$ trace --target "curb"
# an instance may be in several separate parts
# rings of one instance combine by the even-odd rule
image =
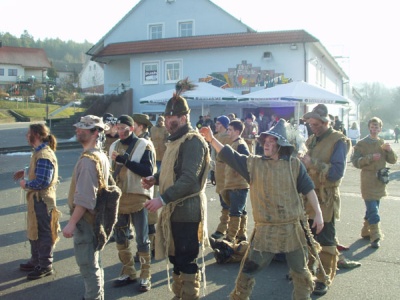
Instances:
[[[17,146],[5,148],[0,148],[0,154],[4,154],[20,152],[31,152],[33,148],[27,145],[25,146]],[[82,145],[80,143],[76,142],[63,142],[57,144],[57,150],[75,149],[78,148],[82,147]]]

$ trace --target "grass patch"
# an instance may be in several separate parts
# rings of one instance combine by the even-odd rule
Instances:
[[[20,115],[34,119],[44,119],[46,116],[46,104],[42,103],[22,102],[10,101],[4,100],[0,100],[0,109],[10,109],[15,111]],[[52,117],[53,119],[62,118],[66,118],[72,115],[77,112],[85,111],[85,108],[75,107],[69,107],[56,115]],[[62,106],[59,105],[49,104],[49,114]],[[0,119],[4,117],[0,113]]]

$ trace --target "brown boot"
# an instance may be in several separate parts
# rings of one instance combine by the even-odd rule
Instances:
[[[140,282],[139,291],[142,292],[146,292],[150,290],[151,288],[151,280],[150,265],[151,261],[150,252],[139,252],[140,264],[141,262]]]
[[[293,292],[293,299],[311,299],[310,296],[314,288],[314,284],[313,279],[311,273],[307,270],[303,273],[297,273],[293,271],[290,271],[290,276],[292,279],[294,289]]]
[[[363,228],[362,226],[361,233],[361,237],[367,239],[371,238],[370,237],[369,223],[368,220],[364,219]]]
[[[200,299],[200,272],[199,272],[195,274],[190,274],[182,273],[181,271],[182,287],[182,300],[196,300]]]
[[[223,237],[226,233],[228,228],[228,223],[230,218],[229,215],[229,210],[225,209],[222,209],[221,211],[220,222],[218,226],[217,227],[216,232],[211,235],[214,239],[219,239]]]
[[[173,299],[174,300],[176,300],[181,299],[182,295],[182,284],[183,286],[182,280],[180,275],[178,275],[174,272],[172,272],[173,281],[172,286],[172,290],[175,295]]]
[[[225,238],[227,241],[234,242],[236,241],[236,237],[239,230],[240,225],[240,221],[241,221],[240,217],[232,216],[231,215],[228,225],[228,230]]]
[[[380,223],[378,222],[377,224],[373,224],[369,225],[370,237],[371,247],[374,248],[379,248],[380,246],[380,240],[383,239],[383,235],[380,228]]]
[[[245,241],[247,241],[247,223],[248,219],[247,215],[242,215],[240,218],[240,225],[239,230],[237,234],[237,238],[238,242]]]
[[[127,244],[116,244],[116,247],[118,251],[118,256],[120,260],[123,265],[120,275],[118,279],[114,281],[114,286],[117,287],[123,286],[132,283],[136,281],[136,269],[135,271],[133,256],[129,242],[125,243]]]
[[[255,285],[255,279],[251,277],[251,278],[241,272],[236,280],[235,289],[231,292],[230,297],[231,300],[248,300],[250,296]]]
[[[336,249],[336,246],[322,246],[322,249],[319,255],[321,262],[327,276],[325,279],[323,273],[320,269],[319,271],[316,275],[317,279],[317,283],[319,282],[325,284],[326,286],[330,286],[336,274],[338,255],[338,253]]]

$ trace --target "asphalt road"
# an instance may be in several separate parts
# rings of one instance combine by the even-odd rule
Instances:
[[[400,289],[398,275],[400,271],[400,241],[397,229],[400,228],[399,214],[400,208],[400,186],[398,177],[388,184],[389,196],[382,201],[381,210],[382,222],[385,238],[380,249],[376,250],[371,249],[367,241],[361,239],[359,235],[363,220],[364,206],[359,194],[359,171],[349,164],[342,185],[342,212],[341,219],[337,224],[338,237],[341,243],[350,246],[350,250],[345,252],[346,257],[362,262],[362,267],[351,270],[340,270],[329,292],[322,299],[399,299]],[[0,155],[0,248],[0,297],[5,300],[42,299],[58,300],[81,299],[84,292],[83,284],[73,253],[72,240],[61,237],[54,254],[54,267],[57,274],[35,281],[26,281],[26,273],[18,270],[18,266],[29,258],[29,245],[27,241],[25,228],[26,218],[24,196],[18,184],[12,180],[12,173],[29,162],[29,153],[19,153],[15,154]],[[168,289],[166,267],[166,261],[157,261],[152,264],[152,290],[142,294],[137,291],[138,286],[134,284],[120,288],[112,288],[112,282],[119,274],[121,266],[118,260],[115,243],[107,244],[102,254],[102,261],[105,272],[105,299],[127,299],[134,296],[140,299],[171,299],[173,295]],[[292,284],[285,279],[288,272],[286,264],[281,262],[272,262],[272,264],[257,275],[255,288],[251,299],[291,299]],[[205,253],[206,275],[207,286],[204,299],[225,299],[233,288],[239,264],[217,265],[209,248]],[[59,162],[60,183],[57,190],[58,206],[62,212],[61,225],[65,226],[68,219],[67,195],[73,166],[80,154],[80,149],[56,151]],[[206,190],[208,197],[208,227],[211,233],[215,229],[219,216],[220,207],[214,187],[209,185]],[[400,163],[390,169],[395,175],[400,173]],[[251,220],[251,207],[247,207],[250,215],[249,230],[254,226]],[[393,144],[395,150],[400,154],[400,144]],[[4,138],[5,131],[0,130],[0,141]]]

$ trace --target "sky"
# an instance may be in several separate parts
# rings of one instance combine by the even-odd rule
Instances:
[[[344,70],[350,77],[352,84],[379,82],[388,87],[400,87],[400,77],[397,73],[400,68],[399,52],[396,47],[400,45],[398,37],[398,12],[394,0],[368,1],[336,0],[300,0],[271,1],[265,0],[213,0],[213,2],[245,24],[258,31],[296,30],[303,29],[318,39],[328,50],[334,56],[341,56],[340,62]],[[35,0],[0,0],[1,9],[0,18],[0,32],[4,33],[8,32],[18,37],[26,30],[34,39],[59,38],[64,41],[87,42],[96,43],[140,1],[136,0],[73,0],[65,1]]]

